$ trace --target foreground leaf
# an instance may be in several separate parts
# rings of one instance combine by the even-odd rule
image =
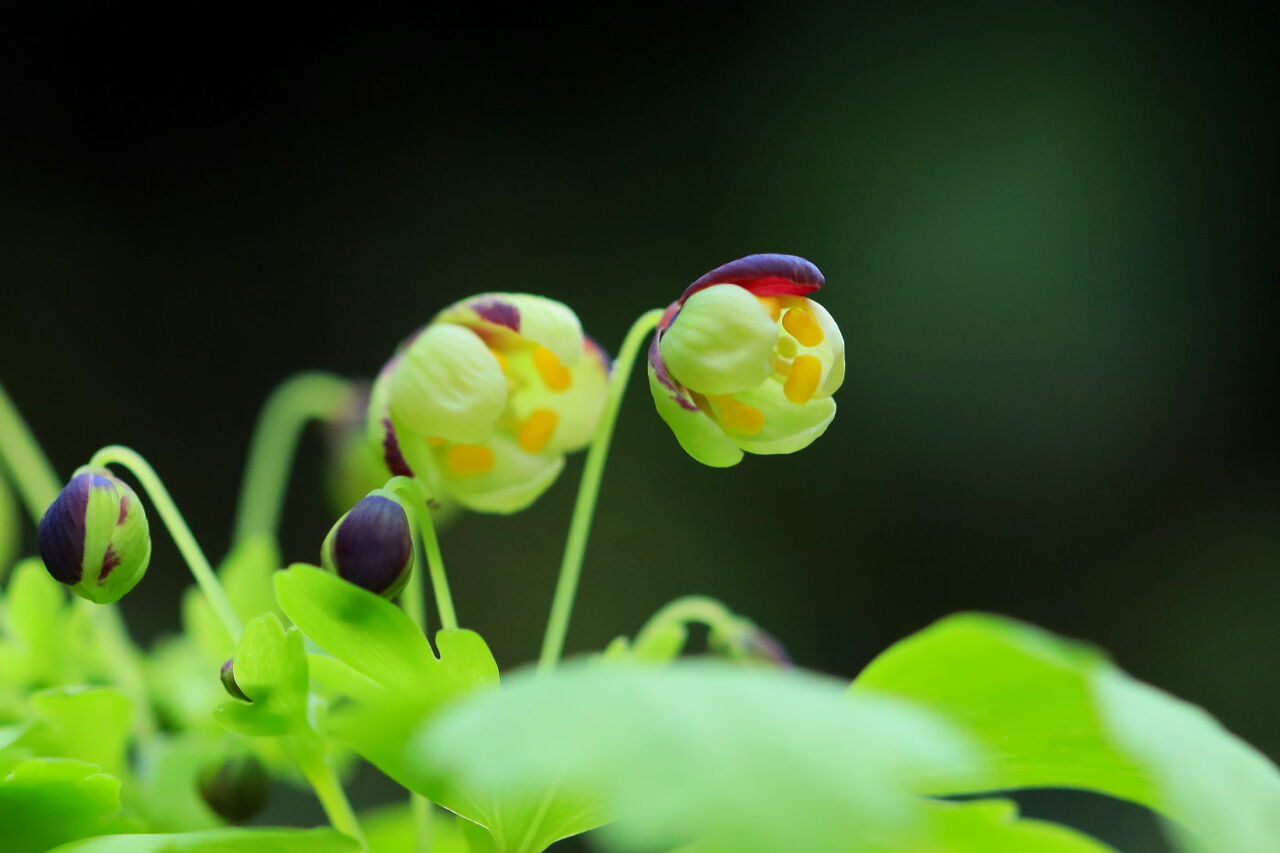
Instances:
[[[125,752],[133,713],[131,701],[114,687],[63,687],[41,691],[31,696],[30,703],[34,718],[13,745],[28,749],[35,756],[73,759],[98,766],[105,773],[118,774],[124,769]]]
[[[861,850],[884,838],[923,844],[930,830],[925,803],[912,792],[942,780],[969,781],[978,755],[949,726],[900,702],[877,697],[849,698],[837,683],[813,675],[702,662],[677,662],[664,669],[587,665],[567,666],[548,677],[520,676],[501,691],[482,694],[445,711],[414,743],[410,762],[421,775],[436,777],[441,799],[455,786],[507,796],[525,795],[565,823],[533,822],[521,834],[490,826],[501,851],[539,851],[573,826],[571,809],[599,798],[605,810],[581,817],[583,824],[609,816],[622,821],[605,835],[606,843],[626,848],[678,844],[696,838],[708,838],[716,847],[746,853],[785,850]]]
[[[1012,620],[980,614],[963,614],[947,618],[890,648],[868,666],[853,683],[853,696],[890,695],[912,700],[948,718],[982,742],[987,748],[988,781],[983,784],[935,791],[957,792],[1034,787],[1067,787],[1091,790],[1145,804],[1185,824],[1199,840],[1182,839],[1187,850],[1244,853],[1272,852],[1280,835],[1280,774],[1266,758],[1229,733],[1203,711],[1129,678],[1093,649]]]
[[[234,680],[251,701],[229,698],[216,708],[215,718],[231,731],[248,736],[268,736],[290,734],[307,728],[308,667],[302,635],[295,627],[285,630],[275,612],[266,612],[254,618],[246,625],[234,659]]]
[[[26,759],[6,768],[0,782],[0,826],[3,832],[3,849],[8,853],[40,853],[66,841],[113,832],[127,831],[137,828],[117,815],[120,808],[120,781],[114,777],[101,772],[97,766],[68,759]]]
[[[293,853],[358,853],[360,847],[354,840],[331,829],[249,829],[227,828],[186,833],[118,835],[106,836],[75,842],[58,847],[49,853]]]

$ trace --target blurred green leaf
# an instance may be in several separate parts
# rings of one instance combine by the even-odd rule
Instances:
[[[117,689],[106,687],[63,687],[41,691],[30,697],[33,718],[12,745],[28,749],[33,756],[73,759],[98,766],[103,772],[119,775],[125,768],[125,754],[133,712],[130,700]]]
[[[225,828],[221,829],[175,834],[115,835],[79,841],[58,847],[52,853],[294,853],[359,853],[360,847],[354,840],[331,829],[285,829],[267,828],[251,829]]]
[[[1111,847],[1071,829],[1043,821],[1018,818],[1016,803],[1002,800],[984,800],[968,803],[931,803],[927,810],[932,835],[938,845],[921,848],[920,853],[1048,853],[1114,853]]]
[[[621,822],[605,831],[606,842],[619,848],[669,846],[702,837],[733,851],[867,849],[877,838],[921,844],[931,830],[923,801],[913,792],[938,785],[971,783],[979,755],[950,726],[899,701],[873,696],[848,697],[840,684],[809,674],[701,661],[680,661],[660,670],[600,664],[567,666],[548,676],[519,676],[502,690],[479,695],[443,712],[414,742],[409,761],[415,772],[434,783],[436,800],[452,806],[450,796],[485,807],[497,797],[535,803],[541,811],[494,815],[502,823],[490,826],[501,850],[540,850],[555,839],[613,817]]]
[[[410,807],[406,804],[382,808],[361,814],[359,820],[365,835],[370,853],[403,853],[416,849],[416,828]],[[459,827],[461,821],[434,808],[430,823],[431,830],[430,843],[431,853],[474,853],[467,844]]]
[[[222,758],[228,751],[230,735],[222,733],[214,737],[205,732],[181,732],[149,739],[141,748],[136,776],[123,792],[126,805],[141,815],[150,831],[171,833],[216,828],[223,823],[207,806],[200,794],[197,780],[202,768]]]
[[[115,777],[101,772],[97,766],[74,760],[39,758],[20,761],[5,769],[0,781],[0,825],[3,829],[3,849],[8,853],[42,853],[52,847],[74,839],[115,832],[136,831],[138,827],[117,814],[120,808],[120,781]]]
[[[286,631],[273,611],[256,616],[246,625],[234,658],[234,679],[251,702],[228,697],[215,711],[216,719],[231,731],[248,736],[266,736],[283,735],[307,729],[307,694],[309,685],[307,661],[301,631],[292,627]]]
[[[8,569],[13,565],[21,539],[19,524],[19,513],[12,493],[3,476],[0,476],[0,578],[3,578]]]
[[[1280,774],[1267,759],[1232,735],[1201,710],[1126,677],[1095,650],[1012,620],[981,614],[961,614],[943,620],[891,647],[866,668],[853,683],[853,696],[890,695],[912,700],[954,722],[986,745],[988,774],[982,784],[931,788],[936,792],[965,792],[1032,787],[1071,787],[1097,791],[1151,806],[1191,828],[1202,840],[1186,843],[1187,849],[1260,853],[1273,850],[1280,833]]]
[[[38,557],[20,561],[10,577],[3,604],[4,641],[0,645],[0,674],[6,682],[25,685],[50,686],[60,683],[66,660],[74,650],[68,648],[72,641],[61,628],[67,612],[66,599],[62,586],[51,578]]]

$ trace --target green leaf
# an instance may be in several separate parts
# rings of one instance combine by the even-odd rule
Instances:
[[[97,766],[67,759],[26,759],[8,767],[0,781],[0,825],[3,829],[3,849],[8,853],[42,853],[52,847],[78,838],[137,829],[116,814],[120,807],[120,781],[114,777],[101,772]]]
[[[988,780],[980,785],[934,787],[933,791],[954,793],[1032,787],[1070,787],[1097,791],[1151,806],[1189,827],[1201,840],[1183,842],[1186,849],[1256,853],[1271,851],[1280,835],[1280,774],[1266,758],[1230,734],[1204,712],[1129,678],[1093,649],[1012,620],[981,614],[963,614],[947,618],[896,644],[872,662],[854,682],[853,696],[890,695],[915,701],[962,727],[987,747]]]
[[[301,631],[292,627],[286,631],[273,611],[256,616],[246,625],[234,658],[234,675],[236,682],[251,702],[228,697],[215,711],[215,717],[230,731],[249,736],[265,736],[282,735],[307,729],[307,694],[309,684],[307,658]]]
[[[65,660],[74,651],[68,648],[69,643],[60,630],[66,613],[64,588],[51,578],[39,558],[29,558],[19,563],[11,575],[3,604],[3,623],[6,637],[0,649],[0,671],[10,683],[50,685],[60,682]]]
[[[878,838],[921,841],[929,830],[924,801],[912,795],[943,780],[968,783],[979,759],[964,739],[945,724],[901,702],[881,697],[848,697],[837,683],[809,674],[701,661],[680,661],[662,669],[577,664],[547,676],[519,676],[501,691],[480,694],[443,712],[412,745],[409,763],[420,776],[435,779],[437,800],[448,805],[461,795],[486,808],[498,798],[537,805],[536,810],[495,814],[501,823],[488,824],[500,850],[539,851],[556,839],[614,815],[620,822],[605,838],[619,847],[671,845],[702,837],[740,853],[786,850],[859,850]],[[589,809],[595,798],[604,808]]]
[[[202,768],[226,756],[231,736],[223,733],[215,738],[203,732],[180,732],[172,735],[161,735],[147,741],[142,747],[137,776],[124,792],[127,806],[139,812],[152,832],[180,832],[216,828],[223,823],[206,804],[199,790],[198,779]]]
[[[130,700],[114,687],[64,687],[38,692],[30,698],[33,719],[13,745],[27,748],[35,756],[73,759],[98,766],[102,771],[118,775],[125,769],[125,753],[133,712]]]
[[[939,846],[922,849],[921,853],[938,849],[947,853],[1069,853],[1113,853],[1113,848],[1078,832],[1049,822],[1018,818],[1016,803],[1003,800],[984,800],[967,803],[931,803],[928,809],[930,832]]]
[[[401,853],[414,850],[417,837],[413,814],[407,805],[395,805],[360,814],[359,821],[364,832],[370,853]],[[474,853],[466,843],[459,826],[462,822],[433,808],[430,823],[430,853]]]
[[[106,836],[72,843],[55,848],[51,853],[359,853],[361,847],[349,837],[330,829],[226,828],[186,833]]]

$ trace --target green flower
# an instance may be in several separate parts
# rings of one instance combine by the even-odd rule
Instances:
[[[710,466],[727,467],[739,463],[744,452],[781,455],[805,448],[826,430],[837,410],[832,396],[844,379],[844,342],[838,327],[823,307],[806,296],[824,285],[822,273],[809,261],[791,255],[759,254],[732,261],[698,278],[666,312],[654,336],[649,353],[650,388],[660,415],[668,423],[682,447],[695,459]]]
[[[50,574],[78,595],[98,603],[115,602],[131,590],[145,574],[151,553],[148,522],[140,500],[131,488],[105,468],[86,466],[78,469],[42,517],[38,531],[38,550]]]
[[[381,447],[390,474],[419,477],[435,500],[452,499],[467,508],[481,512],[510,513],[528,506],[551,485],[563,467],[564,454],[587,446],[603,408],[610,367],[608,356],[584,333],[574,312],[560,302],[527,294],[492,293],[472,297],[450,306],[406,341],[379,374],[371,395],[368,425],[370,438]]]

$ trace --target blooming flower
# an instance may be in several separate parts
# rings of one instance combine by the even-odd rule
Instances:
[[[389,473],[420,478],[433,498],[452,498],[465,507],[482,512],[509,513],[526,507],[553,483],[563,466],[564,454],[589,444],[602,410],[610,368],[608,356],[584,333],[574,312],[560,302],[528,294],[487,293],[455,303],[404,342],[379,375],[371,395],[368,426],[371,438],[380,446]]]
[[[131,488],[105,468],[86,466],[78,469],[46,511],[39,524],[37,543],[39,552],[50,574],[80,596],[99,603],[109,603],[120,599],[140,581],[148,567],[151,551],[148,522],[140,500]]]
[[[791,453],[806,447],[826,430],[837,410],[832,396],[844,379],[844,341],[828,311],[807,296],[825,284],[821,272],[807,260],[791,255],[755,254],[722,265],[695,280],[666,311],[656,330],[649,352],[649,384],[659,413],[671,428],[680,444],[695,459],[710,466],[729,467],[741,461],[744,451],[757,454]]]

